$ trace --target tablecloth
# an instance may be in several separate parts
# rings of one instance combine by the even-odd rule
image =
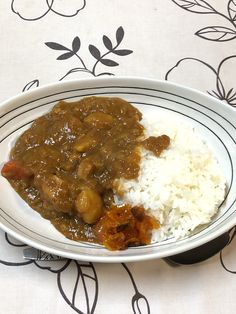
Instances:
[[[0,2],[0,38],[1,42],[0,57],[0,102],[19,93],[56,81],[113,75],[118,76],[139,76],[171,81],[198,89],[226,102],[230,106],[236,106],[236,88],[235,84],[236,62],[236,0],[128,0],[10,0]],[[204,262],[188,266],[172,267],[161,259],[141,262],[121,264],[101,264],[71,260],[40,262],[22,260],[24,245],[0,230],[0,313],[36,314],[41,313],[91,314],[118,313],[144,314],[149,313],[173,313],[177,314],[190,313],[235,313],[236,279],[235,275],[236,263],[235,239],[220,253]],[[116,54],[111,51],[116,45]]]

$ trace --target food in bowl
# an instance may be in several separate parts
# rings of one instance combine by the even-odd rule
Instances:
[[[145,137],[152,136],[160,136],[160,134],[166,134],[170,139],[170,144],[167,149],[163,150],[160,156],[157,159],[150,151],[142,149],[141,154],[140,167],[140,171],[137,179],[127,180],[124,178],[119,179],[117,183],[117,188],[122,192],[122,201],[133,206],[140,204],[147,209],[150,214],[157,218],[161,227],[153,231],[152,236],[153,241],[162,241],[170,238],[179,239],[183,238],[193,233],[198,228],[211,222],[225,198],[227,185],[225,177],[212,150],[194,127],[174,115],[166,114],[154,115],[150,112],[143,115],[142,124],[145,130]]]
[[[156,240],[160,241],[172,236],[177,238],[186,236],[198,226],[210,222],[225,196],[225,179],[212,152],[203,141],[196,135],[194,130],[166,116],[164,118],[148,116],[121,98],[89,97],[73,103],[61,101],[50,112],[36,120],[29,129],[20,136],[11,151],[9,161],[2,167],[2,174],[25,201],[45,218],[50,220],[53,225],[67,237],[73,240],[100,243],[112,250],[120,250],[132,245],[144,245]]]

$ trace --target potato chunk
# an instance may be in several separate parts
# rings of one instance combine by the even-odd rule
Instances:
[[[114,119],[111,115],[98,111],[100,112],[96,112],[92,113],[85,118],[84,121],[85,122],[95,127],[100,128],[105,128],[110,126],[114,123]]]
[[[89,134],[88,134],[81,136],[76,142],[74,146],[75,150],[82,153],[87,151],[93,148],[97,145],[98,141],[96,138]]]
[[[92,224],[98,221],[98,220],[101,216],[103,211],[103,205],[102,200],[99,194],[95,191],[91,189],[87,188],[83,190],[82,190],[77,197],[75,203],[76,209],[79,215],[83,220],[85,223]]]

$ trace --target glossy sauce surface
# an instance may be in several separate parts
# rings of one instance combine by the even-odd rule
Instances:
[[[139,172],[140,156],[140,144],[152,151],[158,150],[158,154],[169,145],[167,137],[144,141],[144,130],[140,122],[142,115],[137,109],[127,102],[119,98],[89,97],[73,103],[60,102],[47,114],[37,119],[30,128],[21,135],[11,152],[10,161],[2,168],[2,175],[6,177],[14,188],[29,205],[52,223],[59,231],[72,240],[105,243],[104,237],[101,236],[101,225],[103,221],[108,221],[106,217],[114,211],[114,216],[118,209],[113,206],[113,196],[114,180],[119,178],[132,179],[137,178]],[[147,244],[150,237],[139,238],[136,233],[135,241],[125,239],[123,245],[114,245],[109,243],[108,248],[113,249],[122,249],[130,245]],[[129,217],[136,220],[142,216],[144,222],[147,215],[142,210],[142,215],[135,215],[135,211],[129,208]],[[153,228],[159,226],[154,222],[145,225],[147,236]]]

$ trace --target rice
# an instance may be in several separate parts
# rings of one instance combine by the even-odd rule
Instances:
[[[169,148],[163,151],[160,157],[157,157],[152,153],[144,149],[141,150],[141,159],[140,172],[138,178],[134,180],[130,180],[120,179],[117,183],[117,191],[122,191],[122,202],[130,204],[134,206],[142,206],[152,215],[158,219],[161,225],[160,229],[153,232],[152,241],[161,241],[169,238],[173,238],[177,239],[182,238],[192,233],[196,227],[209,223],[217,212],[219,206],[224,199],[226,187],[226,180],[213,153],[194,128],[180,119],[172,118],[168,115],[156,115],[144,113],[143,118],[141,122],[145,128],[145,136],[158,136],[164,134],[168,135],[171,141]]]

